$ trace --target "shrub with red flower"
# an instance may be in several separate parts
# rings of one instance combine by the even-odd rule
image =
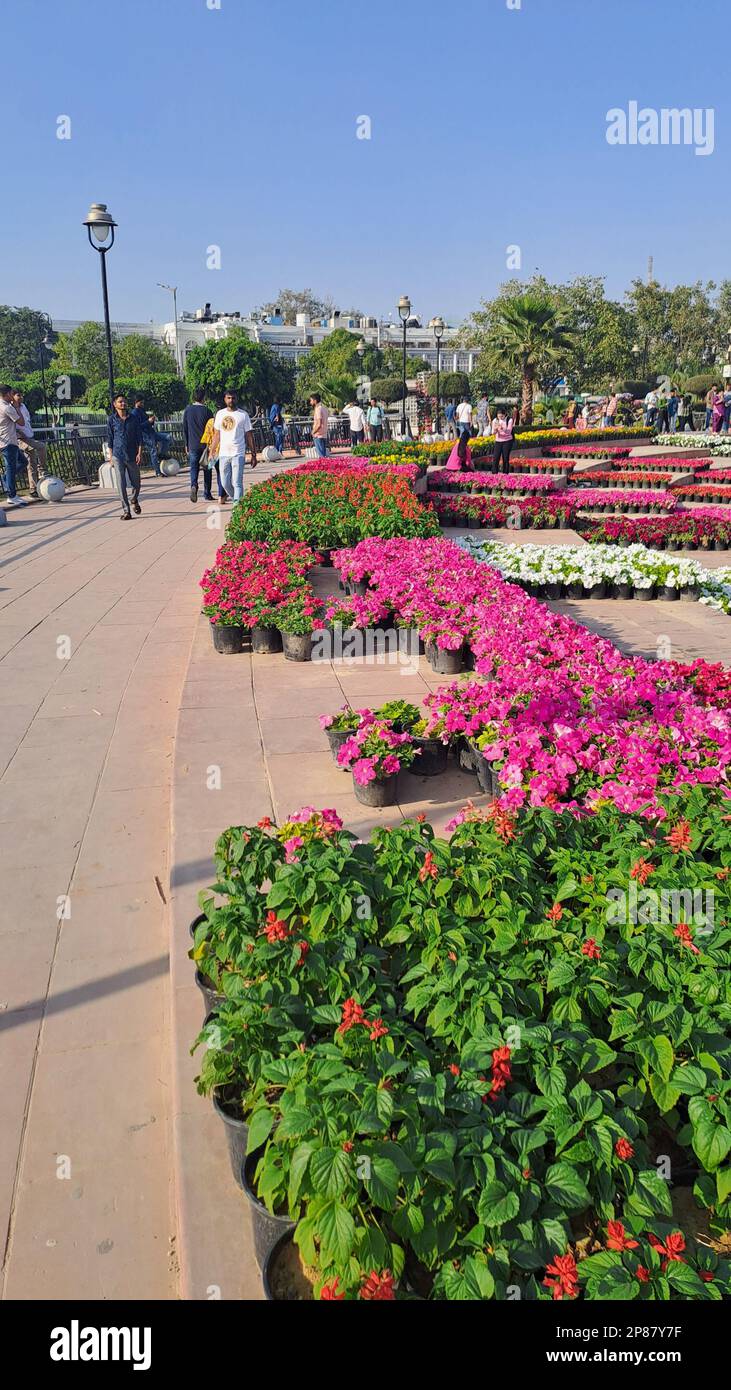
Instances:
[[[574,1298],[579,1294],[578,1273],[574,1256],[568,1251],[565,1255],[557,1255],[552,1262],[546,1266],[547,1277],[543,1279],[543,1284],[550,1289],[554,1300],[560,1300],[564,1298]]]

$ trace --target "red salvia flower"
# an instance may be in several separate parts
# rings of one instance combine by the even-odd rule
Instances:
[[[607,1227],[607,1249],[617,1251],[622,1251],[637,1248],[638,1242],[627,1237],[622,1223],[618,1221],[609,1221]]]
[[[563,909],[560,903],[555,903],[550,909],[546,911],[546,918],[552,921],[557,922],[561,920],[563,916]]]
[[[686,851],[691,848],[691,828],[687,819],[683,819],[675,826],[665,838],[667,843],[675,853]]]
[[[553,1300],[576,1297],[578,1293],[578,1273],[573,1255],[568,1251],[565,1255],[556,1256],[553,1263],[546,1267],[547,1276],[553,1276],[552,1278],[546,1277],[543,1281],[543,1285],[551,1289]]]
[[[632,867],[630,873],[630,877],[638,880],[641,886],[644,886],[648,879],[655,871],[655,866],[644,859],[640,857]]]
[[[651,1279],[650,1273],[643,1265],[639,1265],[635,1273],[637,1279],[643,1283],[649,1283]]]
[[[668,1236],[664,1244],[659,1238],[652,1234],[648,1237],[651,1244],[658,1254],[663,1258],[661,1268],[663,1273],[667,1269],[667,1265],[672,1262],[684,1262],[681,1252],[686,1248],[683,1233],[677,1231]]]
[[[449,1069],[452,1075],[456,1077],[460,1075],[460,1068],[454,1063],[450,1065]]]
[[[345,1299],[345,1294],[338,1291],[339,1277],[335,1277],[330,1283],[326,1283],[322,1288],[320,1294],[320,1299],[324,1301],[336,1301]]]
[[[275,912],[271,910],[267,912],[263,931],[266,936],[269,943],[274,944],[275,942],[285,940],[290,934],[290,930],[285,922],[278,918]]]
[[[679,940],[682,946],[687,948],[696,954],[700,954],[700,950],[694,943],[691,931],[687,923],[681,922],[674,930],[674,934]]]
[[[599,960],[601,956],[601,951],[594,938],[589,938],[582,944],[581,951],[582,954],[593,960]]]
[[[342,1007],[342,1021],[337,1030],[339,1033],[344,1034],[349,1031],[352,1027],[366,1023],[362,1006],[352,998],[348,998],[344,1003]]]
[[[360,1291],[360,1299],[370,1301],[383,1301],[395,1299],[394,1284],[393,1276],[390,1271],[384,1269],[379,1276],[378,1271],[372,1271],[365,1281]]]
[[[418,878],[422,884],[428,878],[436,879],[438,876],[438,870],[432,853],[428,851],[425,856],[424,863],[419,871]]]
[[[622,1160],[626,1161],[630,1159],[634,1156],[635,1151],[632,1145],[627,1139],[622,1137],[617,1140],[614,1146],[615,1154]]]
[[[389,1031],[380,1018],[376,1018],[370,1024],[365,1020],[365,1026],[370,1027],[369,1037],[371,1041],[376,1041],[380,1038],[387,1035]]]

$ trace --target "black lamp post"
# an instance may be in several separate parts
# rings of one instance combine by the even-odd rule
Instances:
[[[41,338],[40,333],[40,324],[39,326],[39,353],[42,382],[44,409],[46,429],[50,430],[47,393],[45,373],[44,351],[50,351],[54,346],[56,339],[56,335],[49,326]]]
[[[406,416],[406,386],[407,364],[407,322],[411,313],[411,303],[408,296],[401,296],[398,303],[398,313],[403,325],[403,360],[402,383],[403,389],[401,423],[401,430],[402,438],[406,438],[407,427]]]
[[[84,224],[87,228],[90,245],[100,254],[108,370],[110,405],[110,412],[113,412],[114,388],[114,370],[106,268],[106,255],[113,245],[116,225],[105,204],[97,203],[92,204]]]
[[[445,323],[442,317],[438,316],[432,320],[430,325],[433,331],[436,343],[436,434],[440,434],[440,363],[441,341],[445,328]]]

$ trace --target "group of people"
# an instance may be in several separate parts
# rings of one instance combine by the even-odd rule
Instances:
[[[46,476],[46,446],[34,433],[29,410],[25,404],[22,391],[3,384],[0,388],[0,451],[3,461],[6,506],[13,508],[26,505],[28,500],[17,495],[17,474],[23,463],[27,464],[29,487],[29,498],[37,500],[39,482]]]
[[[473,412],[476,421],[478,435],[483,438],[492,435],[494,441],[492,465],[499,472],[508,471],[518,420],[518,409],[508,411],[502,406],[497,407],[495,414],[491,413],[487,397],[482,396],[475,411],[465,396],[455,408],[454,402],[448,402],[447,411],[452,407],[454,414],[447,416],[447,438],[454,438],[457,431],[457,438],[446,465],[449,470],[458,471],[472,468],[472,456],[469,441],[473,434]]]

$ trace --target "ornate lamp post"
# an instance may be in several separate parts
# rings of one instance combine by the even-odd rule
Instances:
[[[406,389],[407,359],[407,322],[411,313],[411,303],[408,296],[401,296],[398,303],[398,313],[403,325],[403,359],[402,380],[403,392],[402,399],[401,430],[402,438],[406,438],[407,427],[406,414]]]
[[[445,323],[442,317],[439,316],[432,319],[430,325],[433,331],[436,343],[436,427],[435,431],[438,435],[441,431],[440,426],[440,364],[441,340],[445,330]]]
[[[107,205],[95,202],[91,207],[84,223],[87,229],[90,244],[100,255],[108,370],[110,405],[110,411],[113,411],[114,387],[114,370],[106,268],[106,253],[113,247],[116,224],[108,210]]]

